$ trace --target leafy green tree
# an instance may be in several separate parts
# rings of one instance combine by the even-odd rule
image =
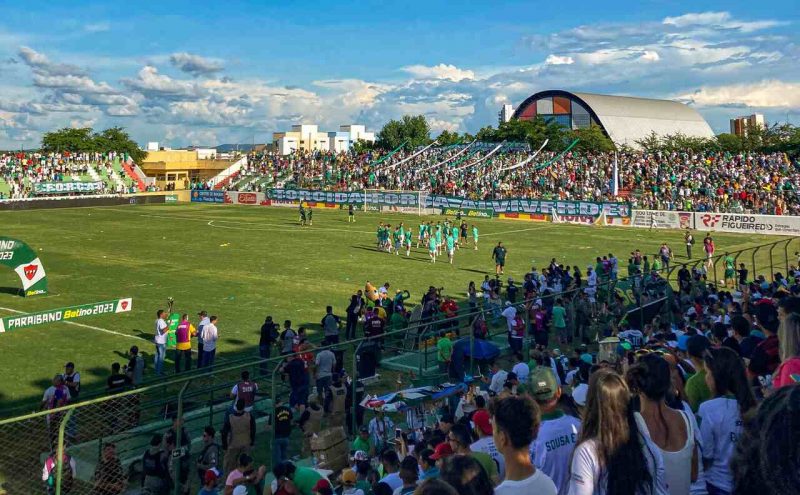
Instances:
[[[453,145],[459,143],[462,139],[457,132],[452,132],[444,129],[436,139],[440,146],[448,146]]]
[[[593,126],[586,128],[572,130],[569,134],[568,139],[573,140],[578,139],[575,149],[581,152],[610,152],[616,149],[614,144],[609,137],[605,135],[599,126]]]
[[[375,149],[376,147],[376,143],[371,141],[367,141],[360,139],[353,143],[352,148],[353,152],[357,154],[361,154]]]
[[[146,152],[140,149],[123,128],[119,127],[114,127],[95,134],[91,128],[66,128],[46,133],[42,136],[41,149],[46,152],[62,152],[67,151],[75,153],[90,152],[106,153],[112,151],[128,154],[135,162],[139,163],[146,157]]]
[[[379,146],[388,150],[394,149],[406,142],[405,149],[412,149],[429,144],[431,142],[430,135],[430,127],[423,115],[411,116],[405,115],[400,121],[392,119],[381,130],[378,134],[377,139]]]
[[[738,136],[733,134],[727,133],[723,133],[716,136],[717,144],[720,150],[726,152],[735,154],[740,153],[743,149],[743,143],[742,139]]]

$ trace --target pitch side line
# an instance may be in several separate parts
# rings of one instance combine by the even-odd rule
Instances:
[[[84,324],[75,322],[67,321],[61,321],[56,323],[62,323],[90,329],[106,333],[124,337],[139,340],[147,340],[140,337],[135,336],[118,332],[104,328]],[[24,314],[25,312],[9,308],[1,307],[0,306],[0,310],[8,311],[17,314]]]

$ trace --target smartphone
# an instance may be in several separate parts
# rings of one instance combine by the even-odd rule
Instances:
[[[400,440],[402,433],[401,429],[395,429],[395,438]]]

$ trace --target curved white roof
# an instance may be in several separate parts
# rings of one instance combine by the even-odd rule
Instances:
[[[703,117],[693,108],[675,101],[619,96],[615,96],[555,90],[536,93],[527,99],[518,109],[519,111],[537,99],[550,96],[563,96],[581,101],[603,127],[610,138],[616,144],[637,147],[636,141],[648,137],[654,132],[660,136],[680,133],[686,136],[708,138],[714,137],[714,133]]]

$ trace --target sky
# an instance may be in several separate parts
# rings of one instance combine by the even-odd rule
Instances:
[[[303,1],[141,1],[133,2],[0,0],[0,149],[36,148],[43,133],[63,127],[124,127],[140,145],[153,140],[171,147],[271,141],[271,133],[298,123],[319,124],[321,130],[337,130],[339,125],[359,123],[377,132],[388,119],[424,113],[435,135],[444,130],[473,132],[496,121],[502,104],[517,105],[537,90],[558,89],[678,100],[694,106],[717,132],[727,132],[729,118],[755,112],[764,113],[768,122],[800,122],[800,9],[795,0],[765,0],[760,2],[656,1],[623,2],[455,1],[426,0],[337,2]]]

